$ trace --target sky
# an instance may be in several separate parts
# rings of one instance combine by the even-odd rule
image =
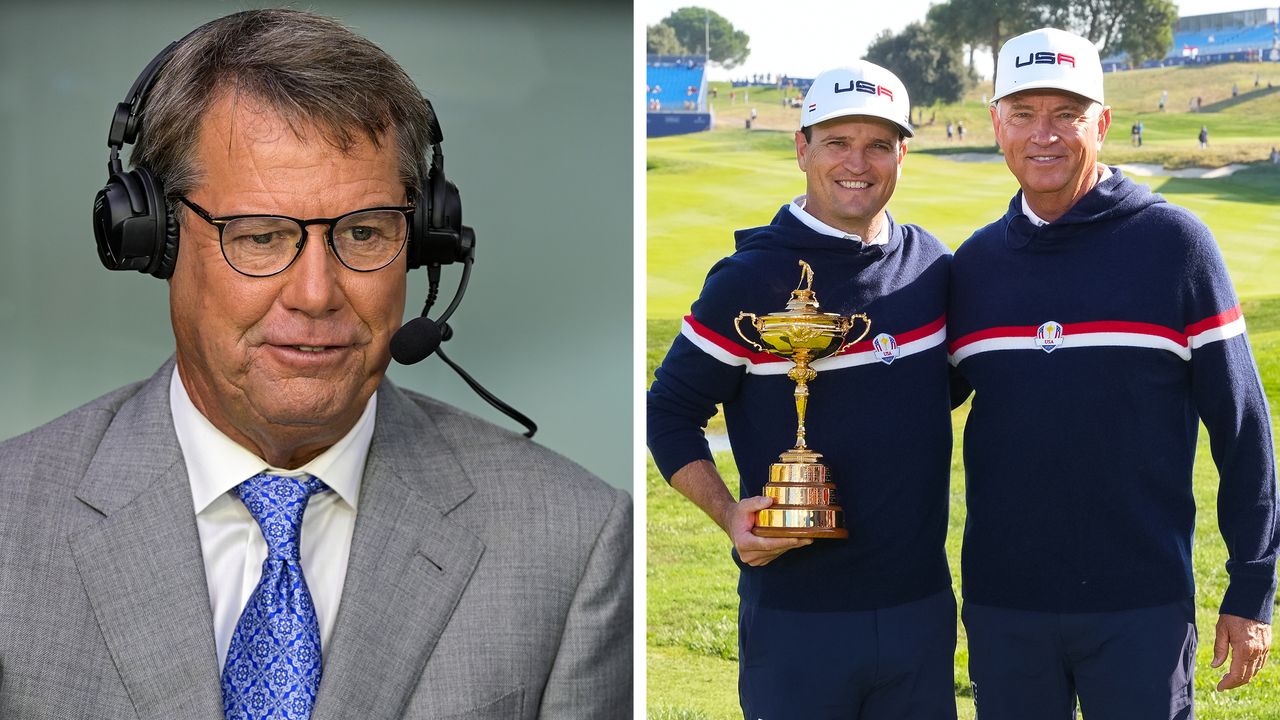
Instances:
[[[725,17],[738,29],[749,34],[751,54],[745,63],[731,70],[712,67],[708,77],[714,80],[738,79],[753,74],[784,74],[800,77],[812,77],[824,69],[841,65],[861,57],[870,41],[884,28],[897,32],[913,21],[925,19],[929,6],[941,0],[897,0],[838,2],[830,0],[637,0],[635,7],[639,21],[646,25],[656,24],[676,9],[691,6],[706,7]],[[1183,16],[1280,6],[1280,0],[1242,2],[1238,0],[1174,0]],[[975,58],[979,71],[990,74],[990,55]]]

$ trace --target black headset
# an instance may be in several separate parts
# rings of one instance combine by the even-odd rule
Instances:
[[[179,247],[180,224],[167,203],[161,181],[142,165],[125,172],[119,154],[125,144],[134,144],[140,130],[145,99],[165,62],[189,35],[168,45],[147,65],[131,87],[125,101],[116,106],[108,137],[109,157],[107,183],[94,199],[93,226],[100,261],[109,270],[135,270],[163,279],[172,276]],[[445,178],[441,126],[429,101],[424,98],[430,118],[431,162],[420,161],[420,185],[412,204],[416,207],[406,248],[408,269],[426,266],[433,268],[456,262],[465,262],[468,270],[474,257],[475,237],[473,229],[462,224],[461,196],[456,186]]]
[[[411,365],[435,353],[488,403],[525,426],[525,437],[532,437],[538,427],[533,421],[489,392],[444,353],[440,345],[453,336],[447,321],[458,306],[467,287],[474,258],[475,234],[471,227],[463,225],[460,192],[445,176],[441,126],[430,102],[424,97],[430,119],[431,161],[419,160],[420,187],[412,201],[415,208],[406,249],[407,270],[427,266],[429,291],[421,316],[406,323],[393,336],[389,348],[395,361]],[[119,155],[124,145],[136,143],[146,98],[161,69],[179,45],[201,28],[168,45],[146,66],[131,87],[125,101],[116,106],[108,137],[108,181],[94,199],[93,224],[99,259],[108,270],[135,270],[163,279],[172,277],[179,248],[180,224],[167,203],[162,183],[144,165],[125,172]],[[434,321],[428,315],[438,293],[441,266],[457,262],[464,264],[458,289],[444,312]]]

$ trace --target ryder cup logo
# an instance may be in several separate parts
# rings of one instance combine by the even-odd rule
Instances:
[[[891,364],[900,354],[900,350],[898,344],[893,336],[883,333],[881,333],[874,338],[872,342],[874,356],[876,357],[887,365]]]
[[[1062,344],[1063,340],[1063,326],[1059,323],[1051,321],[1043,324],[1037,329],[1036,338],[1036,344],[1047,353],[1051,352]]]

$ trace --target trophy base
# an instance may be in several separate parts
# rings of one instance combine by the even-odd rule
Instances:
[[[841,527],[842,510],[837,507],[820,508],[782,507],[772,507],[759,511],[753,534],[763,537],[786,537],[843,539],[849,536],[846,528]]]
[[[782,454],[782,462],[770,465],[769,482],[764,486],[763,494],[773,499],[773,505],[758,512],[753,534],[763,537],[797,537],[842,539],[848,537],[848,531],[843,526],[843,509],[835,503],[835,485],[827,481],[827,467],[817,462],[787,462],[798,453],[794,450]],[[806,456],[818,455],[809,451]]]

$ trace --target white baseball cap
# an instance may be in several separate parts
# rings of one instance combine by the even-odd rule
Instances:
[[[995,93],[992,102],[1014,93],[1034,89],[1053,89],[1066,91],[1103,104],[1103,73],[1097,49],[1091,41],[1074,33],[1052,28],[1042,28],[1012,38],[1003,45],[998,55]]]
[[[910,105],[908,93],[902,82],[889,70],[864,60],[860,60],[849,66],[826,70],[817,76],[806,95],[801,115],[801,128],[808,127],[827,120],[846,116],[861,115],[882,118],[896,125],[906,137],[913,137],[913,131],[910,122]]]

